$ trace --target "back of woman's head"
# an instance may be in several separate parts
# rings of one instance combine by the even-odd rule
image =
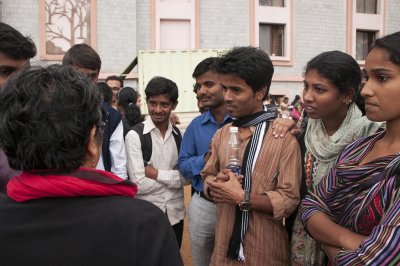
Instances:
[[[135,90],[131,87],[124,87],[119,91],[118,96],[118,105],[123,108],[123,110],[125,117],[128,121],[129,125],[132,126],[138,123],[143,121],[144,119],[141,113],[140,109],[137,105],[138,94],[136,90]]]
[[[131,87],[122,87],[118,93],[118,98],[117,96],[118,101],[118,105],[122,107],[124,110],[126,112],[129,106],[132,105],[136,105],[137,100],[138,98],[138,94],[136,90],[135,90]]]
[[[298,95],[297,94],[291,103],[291,105],[294,105],[302,98]]]
[[[140,108],[136,105],[131,105],[128,109],[125,114],[125,118],[127,119],[128,123],[131,127],[139,123],[144,121],[144,115],[141,114]]]
[[[354,91],[355,94],[359,89],[362,78],[362,73],[360,68],[357,62],[354,58],[347,54],[339,51],[330,51],[319,54],[308,62],[305,68],[305,76],[309,71],[314,70],[318,72],[318,74],[330,81],[334,85],[335,85],[342,95]]]
[[[9,79],[0,92],[0,145],[6,153],[11,167],[15,169],[25,170],[40,169],[53,169],[69,171],[77,169],[84,163],[90,130],[100,122],[101,115],[100,108],[100,96],[88,78],[70,66],[52,65],[45,68],[41,67],[35,67],[22,71]]]
[[[391,34],[383,37],[376,40],[372,48],[379,48],[383,49],[387,51],[389,55],[389,60],[393,63],[397,65],[400,65],[400,31]]]

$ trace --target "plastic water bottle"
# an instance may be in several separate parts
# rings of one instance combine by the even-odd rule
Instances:
[[[227,153],[226,168],[230,169],[234,174],[239,175],[241,174],[241,169],[242,163],[240,158],[239,157],[240,140],[238,134],[238,127],[230,127],[230,134],[228,142]]]

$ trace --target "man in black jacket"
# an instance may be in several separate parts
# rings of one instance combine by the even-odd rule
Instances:
[[[98,164],[97,169],[105,170],[113,173],[124,179],[127,179],[126,157],[123,133],[122,116],[119,112],[103,101],[102,108],[102,121],[106,124],[103,136],[102,157]],[[76,44],[69,49],[64,56],[62,63],[64,65],[71,65],[90,78],[93,84],[97,83],[98,78],[101,66],[101,59],[95,50],[87,44]]]

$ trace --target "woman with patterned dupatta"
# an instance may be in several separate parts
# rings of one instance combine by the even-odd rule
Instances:
[[[347,146],[337,159],[336,166],[331,169],[328,174],[302,202],[300,210],[301,218],[308,233],[316,240],[321,243],[331,263],[335,265],[400,265],[400,259],[400,157],[400,111],[398,104],[400,97],[400,31],[377,40],[366,59],[364,70],[365,84],[361,91],[361,95],[365,98],[365,108],[368,119],[378,122],[386,122],[386,129],[371,136],[360,139]]]

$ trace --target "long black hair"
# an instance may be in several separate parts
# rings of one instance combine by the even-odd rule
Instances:
[[[143,121],[144,121],[144,117],[141,113],[140,108],[136,105],[138,97],[138,94],[136,90],[131,87],[123,87],[118,93],[118,106],[123,109],[123,112],[126,119],[130,127],[134,126],[134,125]]]

